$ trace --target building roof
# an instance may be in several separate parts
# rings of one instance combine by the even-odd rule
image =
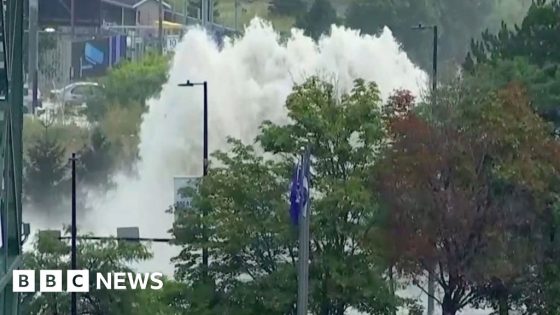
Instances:
[[[160,2],[156,0],[100,0],[103,2],[117,6],[128,8],[136,9],[138,7],[148,1],[155,1]],[[163,2],[163,6],[168,9],[171,9],[171,5],[164,1]]]

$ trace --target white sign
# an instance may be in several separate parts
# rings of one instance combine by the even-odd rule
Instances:
[[[190,177],[182,176],[180,177],[174,177],[174,206],[177,207],[177,206],[186,208],[190,207],[192,202],[192,198],[185,196],[184,188],[196,188],[201,178],[198,177]]]
[[[174,51],[176,47],[180,40],[180,36],[178,35],[167,35],[166,38],[166,42],[165,51],[167,52]]]

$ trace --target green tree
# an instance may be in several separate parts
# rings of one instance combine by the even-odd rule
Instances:
[[[289,222],[287,195],[294,159],[304,144],[310,143],[313,159],[310,288],[310,310],[315,314],[343,315],[349,307],[376,314],[391,314],[396,304],[382,275],[385,269],[378,252],[366,250],[363,241],[363,234],[377,222],[378,207],[368,187],[368,171],[376,159],[376,149],[383,140],[379,93],[376,85],[357,80],[351,93],[337,97],[333,86],[314,78],[294,88],[286,103],[292,123],[282,127],[266,121],[256,142],[268,153],[275,156],[273,160],[265,158],[252,147],[230,139],[231,153],[218,152],[214,154],[220,166],[212,168],[197,190],[189,190],[184,192],[194,198],[191,208],[177,210],[173,233],[183,249],[176,259],[178,278],[197,283],[203,270],[199,263],[201,247],[208,246],[212,263],[209,268],[214,293],[208,302],[199,306],[198,312],[205,311],[211,314],[268,314],[293,314],[296,297],[296,263],[297,257],[296,234]]]
[[[472,74],[465,77],[471,86],[475,86],[480,91],[489,91],[506,87],[509,83],[514,82],[522,83],[526,87],[533,109],[537,112],[545,119],[553,123],[557,130],[560,126],[560,111],[558,107],[560,103],[560,72],[550,69],[544,69],[534,64],[531,64],[527,58],[523,57],[515,57],[511,59],[500,59],[490,63],[482,63],[476,66]]]
[[[80,179],[88,186],[101,187],[108,189],[110,185],[110,177],[114,168],[114,160],[112,154],[113,149],[106,137],[100,129],[94,129],[90,138],[90,144],[83,149],[82,150],[80,156],[80,163],[82,167]]]
[[[298,19],[296,23],[296,27],[303,29],[306,35],[318,40],[321,35],[329,32],[331,25],[337,23],[337,13],[329,0],[315,0],[309,11]]]
[[[68,164],[65,149],[55,138],[49,137],[46,133],[37,139],[27,151],[24,169],[24,193],[26,200],[35,206],[51,211],[58,205],[61,197],[61,191],[65,186],[69,169],[67,168]]]
[[[102,95],[89,102],[86,112],[88,119],[100,128],[105,139],[97,138],[89,139],[102,142],[86,144],[91,148],[99,145],[100,150],[109,150],[114,157],[114,168],[130,168],[131,164],[137,157],[138,134],[141,122],[141,117],[146,109],[146,103],[148,99],[155,96],[160,92],[163,85],[167,81],[169,61],[168,57],[154,54],[149,54],[139,61],[129,61],[122,63],[116,68],[110,71],[108,75],[99,81],[104,86]],[[105,159],[103,163],[109,161]]]
[[[106,137],[112,148],[112,152],[115,165],[113,166],[120,170],[131,170],[135,161],[138,157],[139,132],[143,114],[145,109],[142,105],[137,103],[125,108],[117,106],[108,109],[107,113],[98,126]]]
[[[282,15],[297,16],[306,11],[306,4],[301,0],[271,0],[270,2],[269,9],[270,13],[278,15]]]
[[[557,130],[560,125],[560,112],[558,108],[558,88],[559,82],[558,65],[560,61],[560,56],[557,52],[558,32],[560,28],[560,2],[538,0],[533,2],[521,24],[511,28],[503,22],[498,34],[492,34],[487,30],[483,33],[479,41],[472,41],[470,51],[463,65],[465,69],[473,75],[474,80],[481,78],[483,82],[495,87],[496,84],[504,85],[511,81],[521,81],[527,86],[535,110],[544,118],[554,124]]]
[[[155,54],[150,54],[138,61],[126,61],[113,70],[105,77],[101,81],[104,87],[106,102],[106,106],[114,105],[125,106],[132,104],[139,103],[145,105],[146,100],[160,92],[162,85],[167,81],[169,61],[168,57]]]
[[[494,2],[481,0],[472,1],[450,0],[382,0],[376,1],[356,0],[351,3],[346,13],[345,24],[350,27],[358,29],[367,34],[375,34],[381,31],[383,27],[388,26],[392,31],[397,40],[401,42],[403,48],[414,62],[420,65],[425,69],[431,69],[432,44],[432,38],[429,33],[422,34],[410,28],[420,23],[427,25],[438,25],[440,33],[439,40],[439,57],[440,67],[450,65],[460,64],[464,58],[468,48],[468,41],[481,32],[489,14],[493,11]]]
[[[184,313],[185,305],[191,302],[187,287],[185,284],[169,279],[165,279],[162,290],[153,291],[149,290],[138,291],[138,300],[141,301],[141,307],[137,307],[138,315],[183,315]]]
[[[180,314],[173,306],[173,302],[178,292],[182,291],[183,285],[164,279],[163,289],[158,291],[132,289],[116,291],[102,290],[96,290],[95,274],[99,272],[105,274],[109,272],[132,272],[131,264],[151,258],[152,255],[146,246],[131,242],[120,242],[115,240],[97,241],[85,241],[81,240],[78,244],[78,265],[90,271],[90,292],[78,294],[79,308],[83,314],[100,315],[112,314],[131,315],[176,315]],[[36,270],[45,269],[69,269],[69,244],[54,238],[48,233],[39,233],[34,243],[33,250],[24,254],[24,265],[26,269]],[[70,294],[64,293],[24,293],[22,300],[23,313],[42,315],[53,314],[66,315],[70,313]]]
[[[504,23],[497,34],[492,34],[487,30],[481,34],[481,41],[471,41],[471,51],[468,55],[464,63],[464,67],[468,70],[472,70],[475,64],[484,63],[495,62],[500,59],[512,59],[515,57],[525,57],[532,63],[542,67],[556,67],[560,60],[559,46],[560,16],[560,2],[556,0],[551,1],[541,0],[534,0],[526,16],[520,25],[515,25],[513,29]]]
[[[487,55],[471,68],[471,75],[465,76],[471,85],[475,87],[474,93],[479,94],[506,87],[510,82],[517,82],[522,84],[526,87],[531,106],[544,120],[552,122],[557,136],[560,125],[560,113],[558,109],[558,87],[559,83],[558,72],[551,60],[545,62],[539,67],[532,54],[524,55],[528,52],[522,48],[516,52],[515,47],[524,47],[530,41],[539,39],[525,35],[525,39],[517,38],[518,44],[510,45],[513,41],[508,42],[516,33],[511,31],[507,37],[503,29],[501,34],[495,40],[496,46],[487,45],[489,51],[494,51]],[[500,281],[483,289],[494,305],[498,303],[496,294],[508,298],[511,304],[526,309],[530,313],[548,313],[557,308],[560,302],[557,297],[560,280],[557,263],[559,256],[555,245],[559,226],[557,206],[551,206],[550,213],[541,217],[538,224],[540,238],[533,240],[533,245],[528,245],[541,250],[532,253],[534,260],[530,263],[525,263],[527,267],[522,276],[508,283]],[[531,15],[541,12],[551,11],[552,7],[542,4],[533,4]],[[538,33],[544,29],[535,26],[536,30],[531,32]],[[525,20],[524,24],[527,28],[530,24]],[[522,31],[518,29],[517,34],[529,31]],[[532,17],[533,22],[539,22]]]
[[[107,111],[107,105],[108,101],[103,93],[97,89],[91,89],[92,93],[87,97],[86,101],[86,105],[85,109],[77,109],[76,112],[79,115],[84,114],[89,122],[94,124],[100,121],[106,115]]]
[[[504,22],[509,25],[514,25],[522,22],[528,11],[533,1],[517,0],[497,0],[493,11],[488,18],[488,20],[485,24],[491,32],[497,32],[501,26],[501,23]]]

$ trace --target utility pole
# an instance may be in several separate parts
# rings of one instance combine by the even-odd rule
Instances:
[[[437,73],[438,71],[437,67],[438,61],[437,63],[438,57],[438,26],[434,24],[433,29],[433,71],[432,80],[433,106],[435,107],[437,104]]]
[[[76,197],[76,154],[72,153],[71,163],[72,173],[72,187],[71,222],[71,270],[77,270],[77,220]],[[77,297],[76,292],[71,292],[71,315],[77,315]]]
[[[237,33],[238,30],[238,22],[239,0],[234,0],[235,2],[235,29]]]
[[[438,47],[438,29],[437,25],[427,26],[420,24],[412,28],[416,30],[422,30],[433,29],[433,45],[432,68],[432,113],[433,115],[437,102],[437,97],[436,99],[437,89],[437,69]],[[435,282],[434,271],[435,266],[431,266],[432,269],[428,271],[428,315],[434,315],[434,306],[435,286]]]
[[[28,39],[28,79],[27,77],[28,86],[32,88],[32,106],[31,111],[33,114],[38,106],[37,102],[38,78],[38,0],[29,0],[29,16]]]
[[[188,8],[189,0],[184,0],[184,6],[183,10],[184,18],[184,24],[185,26],[188,25]]]
[[[307,191],[305,191],[305,182],[309,180],[310,156],[310,149],[308,145],[301,159],[301,172],[299,176],[303,177],[303,179],[298,178],[299,184],[300,184],[299,197],[300,202],[304,202],[303,206],[300,204],[301,210],[299,214],[299,243],[298,262],[299,266],[298,277],[297,315],[308,315],[309,275],[309,257],[310,229],[310,209],[309,205],[310,201],[309,185],[307,185]]]
[[[159,52],[161,54],[163,54],[164,48],[163,28],[163,0],[159,0],[158,13],[158,26]]]
[[[208,96],[207,81],[204,81],[203,84],[204,93],[203,124],[203,176],[206,177],[208,173],[208,167],[209,163],[208,156]],[[207,277],[208,272],[209,260],[209,256],[208,249],[205,245],[203,248],[203,258],[204,272],[204,276]],[[203,237],[205,242],[207,242],[207,230],[205,225],[203,228],[204,233]],[[203,210],[203,215],[204,219],[208,215],[206,206]]]
[[[437,25],[433,25],[433,59],[432,90],[432,113],[437,105],[437,68],[438,46],[438,29]],[[434,315],[434,307],[435,285],[435,275],[434,277],[435,269],[433,265],[429,273],[428,286],[428,294],[429,292],[428,301],[428,315]]]
[[[208,13],[208,0],[201,0],[201,22],[204,27],[207,23]]]
[[[70,7],[71,5],[71,36],[73,40],[75,37],[75,0],[71,0]]]
[[[208,2],[208,20],[211,24],[212,23],[214,22],[213,18],[214,12],[214,1],[212,0],[207,0]]]
[[[438,26],[434,25],[429,27],[420,24],[412,28],[416,30],[420,30],[433,29],[433,41],[432,78],[432,113],[434,113],[434,110],[437,104],[437,70],[438,48]],[[431,270],[428,271],[428,292],[427,315],[434,315],[434,307],[435,285],[435,278],[434,274],[435,270],[435,266],[430,266]]]

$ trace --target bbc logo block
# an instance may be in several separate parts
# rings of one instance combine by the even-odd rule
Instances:
[[[40,270],[38,280],[36,277],[36,270],[14,270],[13,275],[13,292],[63,292],[63,274],[62,270]],[[89,270],[68,270],[66,274],[67,275],[66,284],[66,292],[89,292]],[[37,290],[37,282],[38,284],[38,290]]]
[[[89,270],[67,270],[67,292],[89,292]]]
[[[66,285],[63,287],[64,277],[62,270],[38,270],[38,277],[36,270],[14,270],[13,275],[13,292],[89,292],[90,288],[101,290],[120,290],[137,289],[144,290],[148,289],[155,290],[161,290],[163,286],[163,274],[158,272],[152,273],[113,272],[105,273],[95,273],[93,276],[95,281],[90,282],[90,270],[66,270]]]
[[[35,292],[35,270],[13,270],[13,292]]]

